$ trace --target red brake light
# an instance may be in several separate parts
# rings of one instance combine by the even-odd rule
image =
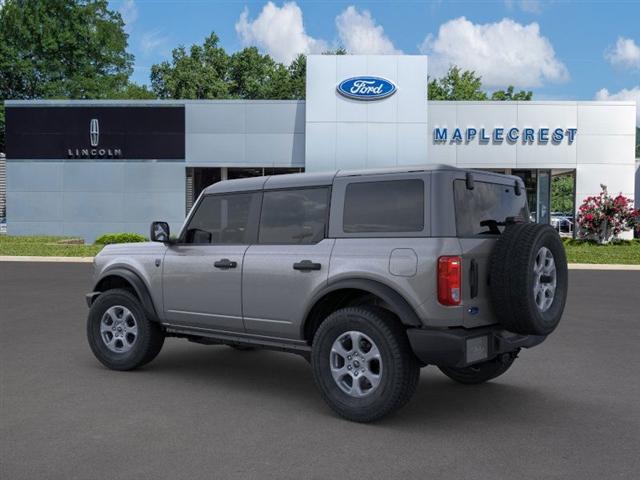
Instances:
[[[442,305],[451,306],[459,305],[461,301],[461,258],[458,256],[443,256],[438,258],[438,300]]]

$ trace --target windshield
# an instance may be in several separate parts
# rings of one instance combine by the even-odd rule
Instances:
[[[454,192],[456,216],[456,226],[458,236],[463,237],[473,236],[481,234],[497,234],[496,224],[504,223],[507,217],[520,216],[526,221],[528,217],[528,209],[525,194],[516,195],[512,186],[476,181],[473,190],[467,189],[465,180],[454,180]],[[497,227],[502,232],[503,225]]]

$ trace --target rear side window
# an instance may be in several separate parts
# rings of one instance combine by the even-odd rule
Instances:
[[[321,241],[325,236],[328,212],[329,188],[308,188],[264,192],[259,234],[259,244],[312,244]]]
[[[456,217],[457,236],[465,237],[493,233],[489,225],[482,226],[481,222],[487,221],[504,222],[509,216],[522,216],[526,221],[528,217],[528,209],[525,195],[516,196],[512,186],[475,181],[473,190],[467,189],[465,180],[454,180],[454,193]],[[499,227],[500,231],[504,227]]]
[[[399,232],[421,232],[424,228],[424,214],[425,210],[424,187],[424,182],[418,178],[408,180],[400,180],[352,183],[347,186],[345,195],[343,223],[343,232],[348,233]]]
[[[190,220],[185,233],[185,243],[194,244],[249,244],[248,232],[249,228],[249,220],[252,206],[257,199],[257,194],[242,194],[210,195],[203,198]]]

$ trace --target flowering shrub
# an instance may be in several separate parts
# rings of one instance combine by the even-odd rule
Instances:
[[[607,243],[613,238],[617,237],[621,232],[640,227],[640,210],[634,209],[632,200],[620,194],[615,197],[609,196],[606,185],[601,185],[602,190],[598,196],[587,197],[579,208],[577,220],[579,227],[579,235],[583,238],[593,239],[600,243]]]

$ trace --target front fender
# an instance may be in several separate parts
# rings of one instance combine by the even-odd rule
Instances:
[[[104,290],[104,286],[110,277],[117,277],[126,281],[134,290],[149,318],[155,321],[160,320],[151,295],[149,288],[138,274],[133,270],[124,266],[115,266],[105,269],[96,280],[93,292],[87,295],[87,302],[90,306],[95,300]]]

